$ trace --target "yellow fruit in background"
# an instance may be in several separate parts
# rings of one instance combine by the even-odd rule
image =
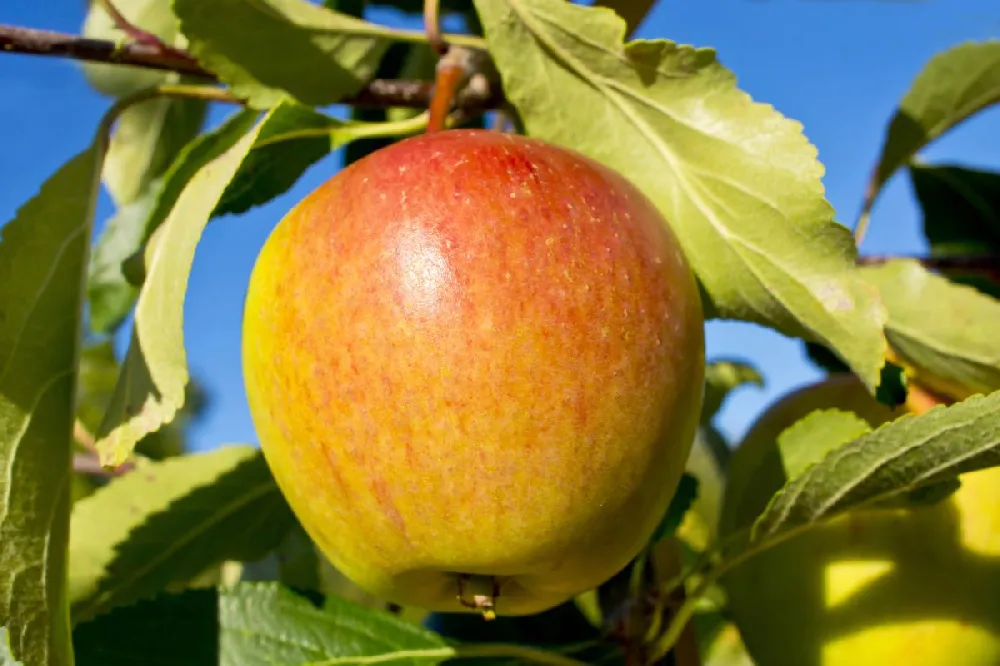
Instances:
[[[961,488],[942,502],[918,507],[855,510],[797,536],[739,564],[723,578],[733,618],[751,655],[759,666],[998,666],[1000,662],[1000,467],[963,474]],[[775,403],[753,426],[731,460],[731,473],[724,503],[721,535],[749,525],[784,481],[776,440],[782,431],[817,408],[849,410],[876,426],[904,413],[893,412],[876,402],[853,376],[835,376],[792,393]]]
[[[653,204],[619,174],[581,155],[536,140],[497,132],[453,130],[403,140],[350,165],[307,197],[279,223],[261,251],[251,278],[245,309],[243,360],[250,408],[266,459],[303,526],[340,573],[380,599],[436,611],[468,611],[459,599],[509,615],[538,614],[606,581],[645,547],[675,492],[697,428],[704,382],[704,333],[699,291],[678,242]]]

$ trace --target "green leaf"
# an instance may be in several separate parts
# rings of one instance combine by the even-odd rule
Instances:
[[[975,396],[947,407],[938,406],[919,416],[906,415],[833,450],[819,462],[792,479],[774,495],[764,512],[756,519],[750,535],[752,543],[767,543],[783,534],[833,517],[847,510],[884,500],[898,493],[909,491],[980,469],[1000,465],[1000,391],[986,396]]]
[[[243,584],[221,592],[220,605],[222,632],[220,666],[271,666],[275,664],[364,664],[375,660],[364,659],[376,656],[393,663],[426,664],[438,663],[454,655],[454,650],[433,632],[403,621],[386,612],[367,608],[335,597],[328,598],[324,609],[319,609],[307,600],[273,583]]]
[[[126,461],[139,440],[172,420],[184,402],[188,375],[183,334],[184,297],[196,247],[215,207],[254,143],[262,124],[258,125],[224,153],[200,169],[183,189],[146,251],[146,278],[136,304],[134,329],[120,378],[107,415],[98,433],[98,448],[104,465],[117,466]]]
[[[258,449],[248,446],[224,446],[209,453],[191,454],[156,462],[140,460],[135,469],[117,478],[73,507],[71,527],[69,591],[73,619],[75,623],[154,595],[174,584],[184,583],[227,560],[254,560],[277,547],[297,523]]]
[[[0,624],[10,631],[14,656],[32,666],[60,666],[72,662],[65,584],[65,573],[71,494],[71,451],[77,359],[81,336],[82,285],[99,184],[102,144],[98,141],[63,165],[0,231],[0,573]]]
[[[886,347],[882,327],[886,316],[875,290],[855,272],[856,253],[850,231],[833,220],[834,211],[823,195],[823,169],[799,124],[784,118],[770,106],[753,102],[709,49],[697,49],[663,40],[638,40],[623,46],[624,22],[607,9],[580,6],[554,0],[477,0],[476,5],[507,96],[523,118],[528,134],[581,151],[625,175],[651,198],[672,226],[706,293],[706,316],[744,320],[769,326],[784,334],[822,342],[836,351],[869,386],[876,386]]]
[[[335,12],[303,0],[173,0],[173,8],[180,21],[182,33],[190,40],[189,49],[205,68],[215,73],[240,97],[256,108],[270,108],[290,98],[309,106],[328,105],[356,92],[372,77],[384,52],[395,38],[393,33],[376,25]]]
[[[8,631],[5,627],[0,626],[0,666],[23,666],[22,662],[15,660],[11,650]]]
[[[99,92],[116,97],[123,97],[166,82],[172,75],[167,71],[113,64],[81,63],[88,83]],[[183,46],[183,38],[178,35],[176,21],[171,10],[169,0],[115,0],[113,5],[132,24],[158,37],[167,44]],[[119,29],[100,1],[91,0],[82,31],[84,37],[121,43],[127,40],[127,35]]]
[[[893,348],[905,363],[920,370],[921,380],[931,388],[953,395],[966,395],[976,392],[988,393],[1000,388],[1000,302],[969,287],[952,283],[945,278],[930,273],[915,260],[895,260],[882,265],[865,267],[862,272],[866,278],[879,287],[889,312],[887,336]]]
[[[923,148],[955,126],[979,112],[1000,101],[1000,40],[990,40],[979,43],[968,42],[939,53],[929,60],[901,101],[888,129],[879,159],[867,188],[863,209],[863,215],[870,211],[881,189],[893,174]]]
[[[207,103],[199,100],[158,97],[128,107],[118,118],[104,164],[103,177],[109,192],[118,206],[134,201],[142,195],[152,181],[161,176],[179,151],[199,133],[207,113]]]
[[[916,196],[922,208],[924,234],[934,254],[984,254],[1000,252],[1000,173],[973,169],[952,165],[909,165],[909,172]]]
[[[777,442],[786,478],[794,478],[819,461],[836,448],[870,432],[872,428],[867,421],[854,413],[835,409],[815,410],[786,429],[778,436]]]
[[[699,480],[692,474],[685,472],[680,479],[677,489],[666,512],[651,538],[649,544],[653,545],[665,538],[674,534],[683,521],[687,512],[693,505],[698,496],[699,488]]]
[[[88,283],[91,329],[99,333],[108,333],[120,326],[135,302],[140,290],[126,278],[121,265],[128,259],[136,254],[167,217],[191,179],[206,165],[230,149],[241,136],[250,130],[257,117],[257,112],[244,110],[234,114],[216,130],[199,135],[180,151],[159,182],[151,185],[140,199],[120,209],[105,228],[95,248]]]
[[[732,391],[744,385],[752,384],[758,387],[765,387],[764,379],[757,369],[750,364],[738,361],[717,360],[706,364],[705,373],[705,391],[701,416],[701,424],[707,424],[712,421]]]

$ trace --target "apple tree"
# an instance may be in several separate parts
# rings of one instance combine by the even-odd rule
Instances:
[[[51,175],[0,230],[0,665],[36,666],[479,663],[837,666],[891,663],[997,666],[1000,651],[1000,173],[920,160],[924,147],[1000,100],[1000,41],[959,43],[925,63],[891,117],[856,220],[846,226],[824,196],[822,166],[803,126],[743,91],[713,48],[631,37],[654,1],[601,0],[594,6],[562,0],[93,0],[79,36],[0,24],[0,45],[8,52],[77,59],[89,84],[110,99],[90,145]],[[672,357],[695,365],[698,380],[663,418],[684,424],[663,441],[639,434],[616,441],[625,458],[643,447],[669,447],[679,467],[655,494],[662,505],[626,507],[612,516],[631,541],[625,563],[525,614],[505,614],[500,572],[467,604],[459,587],[448,610],[393,599],[347,563],[345,542],[318,544],[324,518],[342,520],[347,508],[307,505],[326,495],[275,477],[286,461],[266,457],[281,419],[257,419],[260,440],[193,452],[184,445],[186,428],[211,403],[189,371],[183,334],[185,293],[198,240],[213,219],[241,215],[286,193],[312,165],[339,149],[352,170],[463,131],[484,145],[502,134],[540,157],[526,172],[569,159],[563,182],[588,165],[617,185],[591,185],[592,200],[638,202],[636,208],[554,221],[608,225],[630,216],[659,220],[689,273],[698,331],[709,319],[748,322],[800,341],[827,378],[770,406],[742,443],[725,441],[716,416],[732,390],[766,381],[765,373],[738,359],[704,359],[700,336],[688,336]],[[874,256],[860,251],[880,191],[894,177],[909,177],[919,204],[928,257]],[[591,290],[619,299],[626,290],[600,283],[600,247],[570,257]],[[400,401],[369,420],[373,439],[416,418],[411,402]],[[373,5],[421,16],[425,30],[403,30],[370,20]],[[281,317],[279,300],[250,301],[257,333]],[[516,468],[526,455],[513,447],[505,461],[523,486],[544,487],[547,476]],[[421,509],[431,533],[462,509],[428,502]],[[512,178],[519,166],[499,161],[477,165],[476,179]],[[300,430],[285,436],[289,452],[336,443]],[[495,414],[478,399],[475,415],[440,402],[441,423]],[[467,463],[460,483],[473,484],[499,456],[483,442],[482,469]],[[322,221],[337,232],[354,200],[332,200]],[[99,192],[109,193],[116,209],[95,238],[95,213]],[[495,254],[548,241],[526,226]],[[493,368],[472,391],[505,385],[505,356]],[[506,192],[477,200],[502,226]],[[673,383],[676,363],[650,366],[647,382]],[[534,525],[536,505],[507,506],[507,519]],[[635,360],[641,334],[623,328],[621,358]],[[533,536],[548,547],[570,528],[556,521]],[[638,496],[610,464],[597,481]],[[424,476],[405,480],[446,495],[425,459]],[[659,404],[638,390],[630,399],[636,415]],[[514,436],[507,420],[493,419],[491,442]],[[209,104],[230,110],[221,125],[206,126]],[[585,403],[579,419],[604,419],[603,403]],[[468,503],[464,519],[488,522],[483,504]],[[282,404],[306,391],[291,372]],[[127,353],[116,358],[110,339],[127,332]],[[593,554],[565,549],[566,567]],[[440,367],[441,383],[467,369]],[[319,470],[304,483],[337,483]],[[378,324],[393,332],[408,322],[382,319]],[[384,381],[403,381],[386,360]],[[359,486],[344,501],[368,502]],[[646,432],[626,422],[616,434]],[[564,401],[536,389],[533,399]],[[463,28],[442,32],[444,18]],[[500,261],[484,252],[478,266]]]

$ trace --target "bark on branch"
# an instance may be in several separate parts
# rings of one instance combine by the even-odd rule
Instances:
[[[982,254],[984,255],[946,255],[926,257],[898,255],[869,255],[858,257],[857,261],[858,265],[879,265],[890,261],[908,259],[917,261],[923,266],[931,270],[943,270],[1000,272],[1000,255]]]
[[[0,24],[0,52],[67,58],[90,62],[124,65],[174,72],[211,81],[219,80],[213,73],[205,69],[186,53],[165,51],[154,45],[132,42],[121,44],[109,41],[92,39],[71,34]],[[357,93],[341,100],[342,104],[357,106],[427,108],[433,96],[434,84],[428,81],[381,79],[373,79]],[[456,99],[456,108],[469,111],[495,108],[503,104],[502,94],[495,86],[466,88]]]

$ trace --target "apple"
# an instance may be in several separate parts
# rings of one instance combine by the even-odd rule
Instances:
[[[652,203],[623,176],[581,154],[531,138],[481,130],[450,130],[413,137],[390,145],[350,165],[298,203],[273,230],[254,265],[246,297],[243,342],[244,375],[250,409],[266,460],[303,526],[338,571],[372,594],[396,604],[443,612],[481,611],[485,616],[538,614],[600,584],[622,569],[648,542],[676,490],[698,425],[704,378],[704,322],[697,282],[673,232]]]
[[[732,615],[752,658],[760,666],[883,666],[895,663],[910,666],[997,666],[1000,662],[1000,467],[961,475],[961,489],[941,502],[920,506],[855,510],[800,534],[741,563],[722,578]],[[834,408],[853,412],[875,427],[902,415],[907,409],[890,410],[876,401],[853,375],[837,375],[789,394],[768,409],[748,433],[730,461],[731,474],[725,494],[721,534],[750,525],[784,480],[775,440],[782,431],[814,410]],[[908,401],[911,410],[929,395],[917,387],[917,401]]]

